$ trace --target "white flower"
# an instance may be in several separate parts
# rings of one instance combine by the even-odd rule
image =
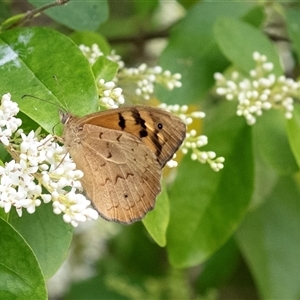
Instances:
[[[0,141],[6,146],[8,146],[10,137],[17,129],[21,124],[22,123],[20,119],[14,117],[19,111],[19,109],[17,103],[11,101],[11,95],[8,93],[3,95],[1,99],[0,114]]]
[[[81,51],[88,60],[91,65],[95,63],[99,56],[104,56],[104,53],[102,52],[97,44],[92,44],[91,48],[82,44],[78,46]],[[122,61],[120,56],[116,54],[114,50],[112,50],[110,54],[106,56],[108,59],[114,62],[118,63],[120,68],[124,67],[124,62]]]
[[[96,61],[99,56],[103,56],[103,54],[101,50],[99,48],[97,44],[93,44],[91,48],[82,44],[78,46],[80,47],[79,48],[83,53],[88,60],[90,64],[92,64]]]
[[[49,164],[51,161],[51,167],[47,170],[42,170],[41,173],[43,175],[41,180],[43,184],[48,190],[50,192],[53,203],[54,214],[64,213],[63,218],[65,222],[70,223],[76,227],[79,222],[84,222],[88,220],[94,220],[98,218],[98,213],[93,209],[89,207],[91,202],[85,198],[82,194],[77,192],[83,190],[79,180],[83,175],[82,171],[77,170],[75,164],[71,159],[67,151],[56,143],[52,142],[51,146],[48,146],[46,159],[45,162]],[[49,195],[47,198],[43,195],[42,199],[49,203]],[[72,188],[70,192],[66,192],[68,188]],[[94,210],[94,213],[89,212]]]
[[[120,85],[124,84],[129,82],[136,85],[135,94],[145,100],[149,100],[154,92],[154,84],[156,83],[161,85],[170,90],[176,88],[181,87],[181,74],[178,73],[172,74],[169,70],[163,71],[160,66],[156,66],[152,68],[148,67],[144,62],[143,64],[136,68],[122,68],[117,75],[117,80]]]
[[[215,78],[217,86],[216,93],[231,101],[235,98],[238,102],[237,111],[237,116],[244,116],[248,125],[252,125],[256,123],[256,117],[261,116],[265,110],[270,110],[271,108],[283,110],[286,118],[291,118],[294,107],[293,102],[293,97],[299,98],[300,88],[300,83],[284,76],[275,77],[275,74],[270,73],[274,68],[273,64],[267,61],[267,57],[257,52],[253,52],[253,58],[256,63],[256,69],[249,71],[249,78],[240,79],[241,76],[236,72],[231,74],[231,79],[227,80],[222,74],[218,73],[215,74]]]
[[[34,176],[31,173],[31,171],[24,162],[20,163],[15,162],[15,160],[12,160],[3,167],[0,167],[1,184],[0,187],[0,206],[4,208],[6,213],[10,210],[12,206],[16,207],[19,214],[22,207],[27,209],[28,212],[31,213],[35,211],[35,207],[40,205],[40,200],[35,199],[40,196],[41,191],[41,187],[36,184]]]
[[[18,156],[18,162],[14,159],[0,167],[0,205],[7,214],[14,206],[19,216],[22,216],[22,209],[26,209],[28,213],[34,213],[36,209],[42,202],[47,203],[52,200],[54,213],[64,213],[64,219],[76,227],[79,222],[84,222],[88,220],[94,220],[98,218],[98,213],[93,209],[88,206],[92,203],[81,194],[82,188],[79,180],[83,175],[82,171],[76,170],[76,165],[71,159],[65,148],[54,142],[54,138],[50,135],[42,139],[39,138],[39,129],[36,132],[32,131],[27,135],[17,127],[21,125],[21,120],[14,117],[18,110],[17,104],[10,100],[10,94],[6,94],[2,98],[0,109],[0,141],[7,146],[8,151],[12,150],[16,159]],[[42,184],[49,192],[49,194],[42,194]],[[15,131],[15,137],[11,136]],[[9,131],[9,135],[4,133]],[[67,191],[71,189],[71,193]]]
[[[200,111],[196,111],[189,113],[187,112],[188,108],[188,106],[187,105],[183,105],[181,106],[177,104],[173,105],[168,105],[164,103],[162,103],[158,106],[161,108],[165,110],[173,113],[179,116],[179,117],[186,125],[190,125],[194,120],[195,119],[201,119],[205,117],[205,113]]]
[[[125,100],[122,93],[122,89],[118,87],[115,87],[115,83],[111,81],[110,82],[106,82],[102,79],[101,78],[98,82],[98,89],[100,105],[102,105],[108,108],[117,108],[120,104],[124,104]]]
[[[195,161],[197,160],[203,164],[208,163],[214,171],[219,171],[224,167],[223,162],[226,160],[222,157],[216,157],[216,153],[212,151],[201,151],[198,149],[208,144],[208,140],[207,136],[203,135],[198,135],[196,129],[192,129],[186,133],[186,137],[180,149],[185,156],[191,150],[191,159]],[[162,102],[159,107],[175,114],[187,125],[189,125],[193,123],[195,119],[201,119],[205,117],[205,113],[200,111],[188,112],[188,107],[185,105],[181,106],[177,104],[173,105],[168,105]],[[178,163],[174,160],[176,156],[174,156],[166,165],[171,168],[177,167]]]
[[[197,132],[194,130],[192,130],[186,134],[186,138],[181,148],[181,150],[183,154],[187,154],[190,149],[191,153],[191,159],[195,161],[197,160],[201,163],[206,164],[204,163],[208,163],[213,170],[217,172],[223,168],[224,166],[223,164],[225,160],[224,157],[217,157],[215,152],[213,151],[202,151],[198,148],[200,148],[207,145],[208,143],[208,138],[204,135],[197,135]]]

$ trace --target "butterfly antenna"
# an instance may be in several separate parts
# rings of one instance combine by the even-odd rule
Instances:
[[[52,135],[55,136],[55,130],[54,132],[55,127],[59,125],[60,124],[62,123],[60,122],[56,123],[52,128]]]
[[[28,97],[36,99],[43,102],[51,104],[59,108],[59,109],[64,111],[67,112],[65,108],[58,104],[44,99],[38,97],[33,95],[26,94],[22,96],[21,99],[26,98],[24,97]]]
[[[68,106],[65,100],[64,96],[62,92],[62,88],[61,87],[58,79],[56,75],[53,75],[53,79],[55,80],[58,87],[61,98],[66,108],[69,110]]]

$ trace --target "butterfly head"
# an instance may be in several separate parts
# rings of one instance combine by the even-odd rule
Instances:
[[[65,125],[66,124],[68,123],[71,117],[70,113],[67,112],[62,110],[59,110],[59,114],[61,123]]]

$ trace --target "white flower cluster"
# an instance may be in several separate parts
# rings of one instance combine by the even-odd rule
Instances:
[[[19,216],[23,215],[22,214],[22,208],[26,208],[29,213],[33,213],[35,211],[35,207],[41,205],[41,200],[36,198],[41,195],[41,186],[35,184],[33,175],[32,174],[36,172],[35,167],[28,167],[23,160],[18,163],[14,160],[13,160],[8,163],[4,167],[0,166],[0,174],[1,178],[0,191],[0,207],[4,208],[4,210],[7,214],[9,212],[12,206],[14,206]]]
[[[22,208],[26,209],[30,213],[34,213],[36,207],[41,204],[41,198],[45,204],[53,200],[53,205],[54,213],[58,214],[63,213],[63,218],[66,223],[70,223],[75,227],[81,222],[98,219],[98,212],[89,207],[91,202],[85,198],[82,194],[77,192],[82,189],[79,179],[84,175],[81,171],[77,170],[75,164],[70,158],[65,149],[53,141],[53,137],[50,135],[43,139],[39,140],[38,132],[31,131],[27,136],[20,128],[15,134],[13,138],[9,137],[9,142],[5,147],[13,156],[17,161],[13,160],[0,167],[0,206],[8,213],[13,205],[20,217],[22,214]],[[10,94],[5,94],[2,98],[2,103],[10,104],[13,109],[11,112],[11,117],[18,112],[17,104],[10,100]],[[42,192],[42,185],[48,190],[50,194]],[[0,112],[0,122],[2,121]],[[16,122],[21,125],[20,121]]]
[[[184,155],[188,153],[190,149],[192,151],[191,158],[193,160],[197,160],[202,163],[208,163],[212,169],[216,172],[223,169],[224,165],[225,157],[217,157],[215,152],[211,151],[201,151],[198,149],[208,144],[208,140],[207,136],[203,135],[197,135],[197,131],[193,129],[186,133],[186,137],[180,149]],[[159,107],[175,114],[187,125],[191,125],[195,119],[201,119],[205,117],[205,113],[200,111],[188,112],[188,106],[186,105],[181,106],[177,104],[173,105],[161,104]],[[177,166],[177,162],[174,160],[176,156],[174,156],[167,164],[168,167],[172,168]]]
[[[285,118],[290,119],[294,108],[293,103],[293,97],[299,97],[300,87],[300,83],[286,77],[282,75],[278,77],[271,73],[273,69],[273,64],[267,61],[267,57],[257,52],[253,52],[253,58],[256,63],[256,68],[250,71],[249,74],[250,79],[246,78],[240,79],[240,74],[237,72],[233,72],[230,79],[228,81],[221,73],[217,73],[214,75],[217,87],[216,93],[223,96],[228,100],[238,99],[237,115],[245,117],[247,124],[252,125],[256,123],[256,117],[262,115],[264,110],[270,110],[271,108],[284,110]]]
[[[10,137],[17,129],[21,124],[23,122],[18,118],[13,117],[19,112],[19,110],[18,105],[10,100],[10,94],[4,94],[1,100],[0,113],[0,141],[6,146],[8,146]]]
[[[173,74],[168,70],[164,71],[160,66],[156,66],[152,68],[148,67],[146,64],[142,64],[136,68],[125,68],[121,69],[117,76],[118,81],[121,86],[123,81],[134,83],[138,86],[135,90],[136,95],[141,97],[145,100],[149,100],[151,96],[154,92],[154,84],[157,83],[161,85],[170,90],[181,87],[182,85],[180,81],[182,75],[178,73]]]
[[[63,213],[63,220],[67,223],[71,223],[73,227],[77,227],[79,222],[85,222],[89,220],[94,220],[98,219],[98,215],[97,211],[90,207],[91,203],[83,194],[77,191],[82,191],[82,187],[79,180],[83,175],[82,171],[76,169],[76,165],[70,157],[65,148],[52,141],[53,137],[49,135],[49,136],[40,141],[36,142],[43,145],[38,148],[40,153],[42,153],[44,147],[44,160],[41,162],[39,170],[42,176],[40,182],[47,189],[50,194],[47,194],[42,197],[45,202],[53,201],[53,210],[55,214],[59,214]]]
[[[99,56],[104,56],[104,54],[100,49],[98,45],[99,44],[92,44],[91,48],[82,44],[78,46],[81,51],[88,60],[91,65],[95,63]],[[112,61],[118,63],[119,67],[122,68],[124,67],[124,63],[121,59],[121,56],[117,55],[115,52],[115,50],[112,50],[110,54],[105,57]]]
[[[197,136],[197,131],[192,129],[191,131],[187,133],[186,138],[184,142],[182,147],[182,151],[184,154],[188,153],[189,148],[190,149],[192,150],[191,159],[193,160],[197,160],[203,164],[208,163],[213,170],[217,172],[224,168],[224,164],[225,158],[223,157],[217,157],[215,152],[213,151],[200,151],[198,148],[202,147],[208,144],[208,138],[204,135]]]
[[[163,71],[163,70],[159,65],[152,68],[148,67],[145,63],[136,68],[125,68],[120,56],[113,51],[105,57],[119,64],[119,71],[113,81],[125,89],[125,86],[129,91],[134,85],[135,95],[142,98],[144,100],[149,100],[154,92],[154,84],[157,83],[170,90],[181,87],[181,74],[177,73],[173,74],[168,70]],[[93,44],[90,48],[84,45],[79,46],[80,49],[92,65],[96,61],[98,57],[104,55],[97,44]],[[120,102],[113,97],[102,95],[101,85],[107,84],[102,80],[103,82],[98,83],[100,95],[100,98],[104,97],[104,99],[100,99],[101,103],[104,100],[104,105],[109,108],[117,107]],[[116,89],[112,82],[111,82],[107,83],[112,86],[112,89]],[[105,102],[111,102],[111,105]],[[109,94],[108,90],[107,94]]]
[[[97,44],[94,44],[90,47],[86,46],[82,44],[80,45],[79,46],[80,51],[81,50],[84,55],[88,60],[91,65],[95,63],[95,62],[98,58],[99,57],[104,55]]]
[[[107,108],[115,108],[119,107],[120,104],[124,104],[125,100],[122,93],[122,89],[118,87],[115,87],[115,83],[111,81],[107,82],[106,82],[102,79],[100,79],[97,84],[98,85],[99,103],[101,107],[101,105]]]
[[[121,56],[116,54],[115,50],[113,49],[109,55],[107,55],[107,58],[112,61],[118,64],[120,69],[124,67],[125,65],[125,63],[121,60]]]

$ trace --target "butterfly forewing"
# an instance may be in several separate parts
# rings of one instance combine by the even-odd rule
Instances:
[[[109,128],[127,132],[136,136],[142,140],[156,156],[162,168],[168,160],[170,160],[181,144],[185,137],[186,127],[184,123],[177,117],[161,109],[147,106],[132,106],[117,109],[113,109],[101,112],[101,118],[99,117],[99,113],[92,114],[86,117],[88,123],[107,128]]]

